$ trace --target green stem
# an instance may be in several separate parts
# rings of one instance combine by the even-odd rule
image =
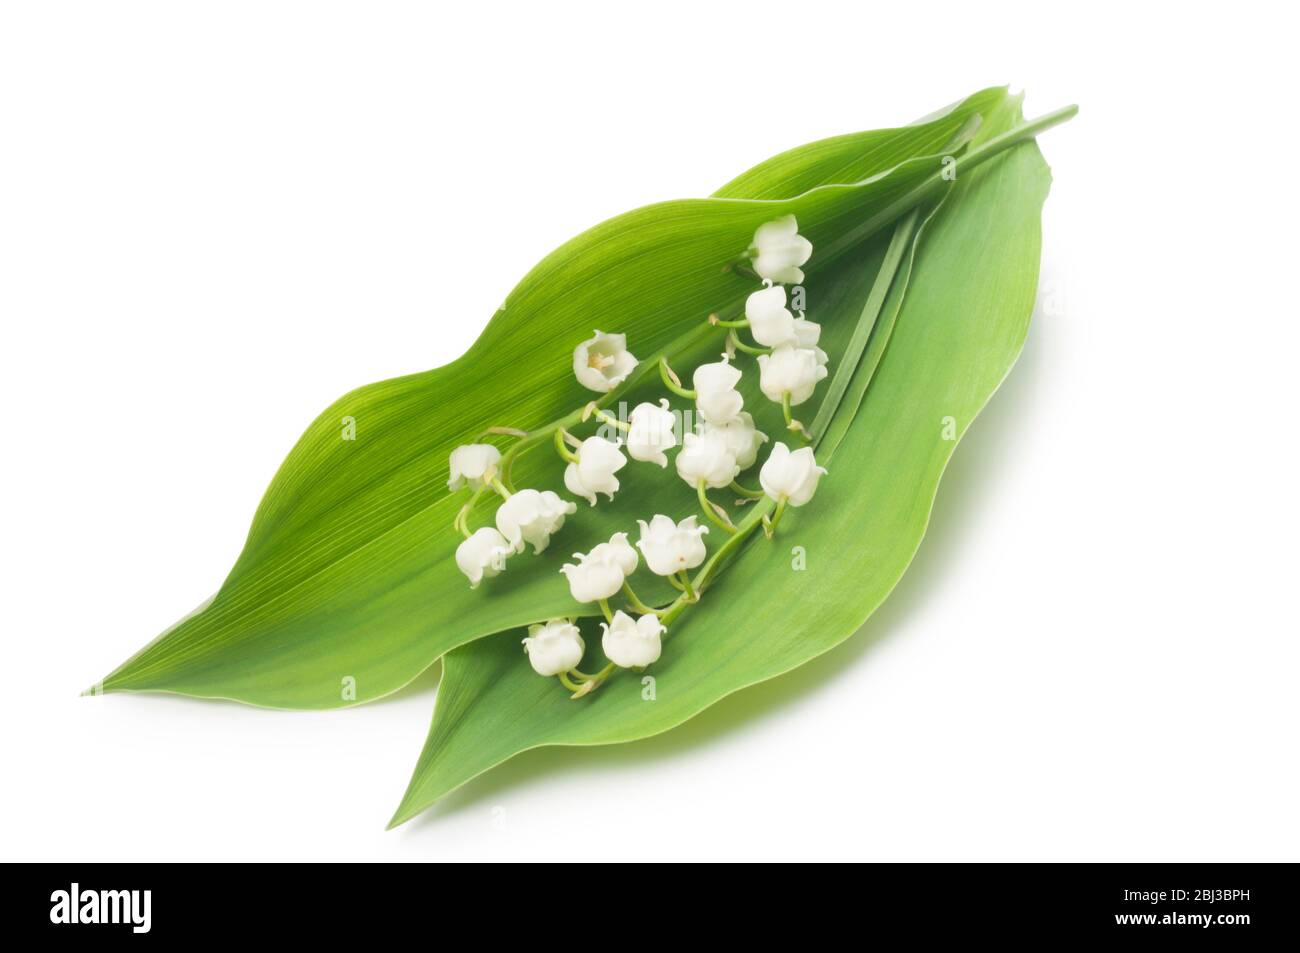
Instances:
[[[510,491],[502,482],[500,478],[494,476],[490,482],[493,489],[504,499],[509,499],[512,495]]]
[[[609,413],[601,409],[596,409],[593,413],[596,419],[623,432],[630,432],[630,424],[620,420]]]
[[[782,394],[782,409],[784,418],[788,432],[798,437],[805,442],[809,441],[808,432],[801,422],[793,418],[791,404],[791,396],[789,392]]]
[[[775,504],[768,498],[756,503],[754,508],[738,526],[736,534],[726,540],[723,544],[704,565],[693,581],[696,590],[702,593],[711,582],[713,577],[753,531],[761,525],[763,519]]]
[[[732,535],[713,553],[697,574],[693,582],[684,570],[668,580],[683,590],[681,595],[665,609],[657,613],[663,626],[668,627],[690,606],[698,602],[701,594],[713,576],[756,528],[764,524],[773,504],[769,497],[757,503]],[[616,667],[611,663],[594,676],[586,676],[574,671],[585,681],[580,690],[585,694],[593,690],[610,675]],[[602,599],[601,607],[608,617],[608,603]]]
[[[471,496],[458,513],[453,526],[467,538],[473,535],[468,526],[468,519],[475,505],[488,488],[488,483],[482,483],[474,490]]]
[[[702,479],[697,482],[697,495],[701,506],[709,520],[728,533],[736,533],[736,527],[723,522],[718,516],[714,507],[707,497],[705,481]]]
[[[1024,123],[988,140],[960,156],[954,156],[954,164],[947,169],[939,168],[923,181],[856,227],[822,248],[819,254],[821,266],[907,212],[942,192],[953,179],[1012,147],[1035,137],[1040,133],[1073,117],[1078,111],[1077,105],[1070,105]]]
[[[582,686],[579,684],[572,681],[568,676],[569,673],[558,673],[558,678],[565,688],[572,692],[575,692],[581,690]]]
[[[666,357],[661,357],[659,363],[659,370],[661,379],[664,385],[672,392],[677,395],[690,400],[695,400],[698,396],[696,391],[684,388],[673,380],[673,376]]]
[[[554,433],[554,445],[557,453],[561,458],[570,463],[577,464],[580,458],[567,446],[565,439],[567,435],[566,427],[558,426]]]
[[[733,328],[737,329],[748,328],[750,325],[748,319],[742,319],[738,320],[719,320],[712,322],[715,326],[726,328]]]
[[[761,498],[766,494],[761,490],[755,490],[749,489],[741,485],[736,481],[733,480],[730,487],[734,492],[743,497],[751,499],[757,499]]]
[[[719,571],[755,529],[762,525],[763,520],[775,505],[769,497],[757,502],[737,527],[735,532],[710,556],[691,582],[694,591],[689,595],[684,592],[660,617],[663,624],[668,627],[690,605],[699,599],[697,594],[703,593],[715,574]]]
[[[744,353],[757,356],[760,355],[768,355],[772,353],[773,349],[751,345],[741,340],[734,331],[729,334],[729,339],[733,347]]]
[[[607,623],[613,624],[613,615],[607,598],[599,600],[599,606]]]
[[[848,389],[853,376],[857,371],[863,354],[902,261],[915,233],[920,213],[918,208],[913,210],[898,223],[844,354],[841,359],[810,430],[814,440],[820,440]],[[787,425],[791,421],[787,410]]]
[[[638,613],[643,615],[647,614],[658,615],[659,611],[646,605],[636,594],[631,587],[629,583],[625,580],[623,586],[623,592],[631,608]]]
[[[764,520],[764,530],[765,534],[769,539],[773,538],[777,526],[785,510],[787,503],[787,498],[783,495],[777,503],[775,510],[770,520]]]
[[[601,686],[602,681],[606,680],[617,667],[614,663],[610,662],[594,675],[586,675],[582,676],[582,683],[578,688],[576,694],[583,696],[592,692]]]

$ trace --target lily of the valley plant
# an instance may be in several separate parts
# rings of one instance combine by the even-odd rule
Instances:
[[[1009,370],[1023,343],[1036,292],[1040,210],[1050,179],[1034,137],[1074,113],[1073,107],[1025,122],[1016,95],[989,88],[909,126],[842,136],[790,150],[746,171],[709,198],[661,203],[604,222],[551,253],[518,284],[468,353],[448,366],[354,390],[323,412],[294,447],[259,507],[244,551],[217,594],[98,683],[90,692],[163,691],[302,710],[346,707],[390,694],[442,660],[433,726],[392,823],[400,824],[483,771],[535,746],[621,743],[672,728],[734,691],[780,674],[828,650],[858,629],[898,581],[921,540],[939,479],[957,441]]]
[[[826,469],[817,464],[812,447],[775,442],[759,472],[760,490],[736,482],[753,464],[768,435],[758,430],[738,388],[744,374],[735,362],[738,347],[757,356],[762,394],[780,406],[792,440],[807,440],[807,429],[791,416],[791,408],[807,401],[827,374],[828,355],[816,346],[822,329],[802,312],[796,318],[786,306],[786,290],[773,281],[800,281],[814,247],[799,232],[794,214],[760,225],[746,254],[764,286],[746,297],[743,319],[726,322],[728,347],[717,362],[701,363],[692,374],[694,389],[685,389],[670,364],[671,345],[656,364],[666,390],[693,403],[699,429],[685,434],[675,464],[677,475],[696,492],[700,509],[725,538],[714,561],[691,577],[708,556],[703,536],[710,531],[693,514],[678,521],[663,513],[638,522],[641,531],[634,548],[627,532],[618,532],[559,568],[575,601],[600,606],[606,663],[590,674],[579,669],[586,649],[575,616],[559,618],[531,627],[522,645],[535,672],[556,677],[575,699],[590,693],[620,667],[642,669],[659,659],[670,626],[703,596],[724,555],[761,527],[771,540],[787,506],[800,507],[811,500]],[[472,587],[507,568],[507,559],[531,544],[534,555],[543,553],[577,506],[551,491],[512,487],[508,473],[520,450],[536,446],[537,432],[501,427],[498,432],[520,441],[503,455],[493,444],[465,444],[450,452],[451,491],[466,485],[474,491],[453,522],[464,538],[456,550],[456,562]],[[565,488],[596,506],[600,493],[612,501],[621,484],[616,474],[632,459],[666,467],[665,452],[677,446],[678,417],[666,397],[636,405],[624,422],[589,402],[581,410],[582,422],[597,422],[624,435],[611,440],[596,434],[580,439],[560,421],[543,428],[563,464]],[[628,349],[626,334],[598,332],[574,348],[573,367],[577,382],[598,393],[615,394],[635,383],[639,362]],[[649,570],[680,591],[670,604],[653,608],[637,595],[630,580],[640,564],[639,548]],[[501,497],[492,526],[470,529],[470,515],[481,496],[489,491]],[[708,496],[710,490],[731,489],[741,504],[763,499],[738,521]],[[622,594],[634,615],[611,608],[610,600]],[[736,333],[750,329],[757,344],[746,347]],[[725,324],[714,313],[704,320],[711,327]]]

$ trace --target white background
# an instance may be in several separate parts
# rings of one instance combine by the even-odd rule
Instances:
[[[563,6],[338,3],[5,3],[0,14],[0,288],[3,487],[0,854],[4,859],[505,858],[1300,859],[1296,588],[1297,123],[1291,30],[1260,7],[1236,3],[1220,19],[1179,5],[1148,13],[1143,5],[746,3]],[[1046,209],[1043,286],[1062,306],[1039,309],[1021,363],[957,452],[919,557],[889,602],[855,639],[797,673],[726,700],[679,731],[620,749],[534,752],[478,780],[405,829],[382,831],[425,738],[437,673],[384,702],[340,713],[279,713],[164,696],[78,697],[78,693],[215,590],[236,557],[261,492],[303,426],[352,386],[437,365],[461,353],[527,267],[565,238],[606,217],[653,200],[705,194],[759,159],[824,135],[907,122],[987,84],[1025,88],[1030,116],[1076,101],[1082,113],[1041,142],[1057,179]]]

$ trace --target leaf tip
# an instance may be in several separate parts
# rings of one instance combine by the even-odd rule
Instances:
[[[410,810],[405,801],[397,807],[397,809],[394,814],[385,827],[385,831],[391,831],[404,824],[420,812]]]

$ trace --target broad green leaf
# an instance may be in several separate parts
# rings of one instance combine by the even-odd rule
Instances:
[[[533,429],[580,406],[592,396],[577,385],[569,370],[572,347],[596,326],[627,333],[634,353],[652,355],[711,312],[737,306],[754,283],[726,267],[747,247],[755,227],[780,215],[796,213],[802,230],[823,251],[808,268],[810,282],[826,276],[816,307],[836,308],[836,294],[861,304],[888,236],[846,244],[843,236],[902,213],[917,188],[934,179],[944,145],[975,116],[993,118],[1013,100],[1003,90],[989,90],[914,126],[815,143],[764,163],[725,188],[723,197],[662,203],[632,212],[595,227],[549,255],[521,281],[465,357],[436,370],[369,385],[342,397],[311,425],[282,465],[254,518],[245,549],[213,600],[149,644],[104,680],[103,691],[168,691],[276,707],[328,708],[363,702],[397,690],[455,646],[555,614],[579,612],[556,573],[556,559],[515,559],[508,573],[471,592],[455,566],[453,518],[465,499],[446,493],[447,453],[492,425]],[[626,527],[633,511],[690,512],[694,507],[685,488],[653,468],[637,465],[625,469],[627,491],[617,505],[581,509],[551,545],[560,556]],[[516,484],[559,489],[561,470],[555,457],[538,451],[521,460]],[[827,352],[842,349],[853,327],[845,321],[826,329]],[[721,348],[721,332],[687,358],[686,367]],[[491,520],[486,505],[473,515],[474,526]],[[781,432],[770,416],[762,422],[770,434]],[[746,406],[765,403],[752,389]]]
[[[998,386],[1021,350],[1035,297],[1040,245],[1040,212],[1051,178],[1035,143],[1026,141],[959,179],[906,262],[905,293],[886,303],[873,335],[888,334],[886,345],[867,349],[862,365],[876,370],[865,388],[850,387],[833,422],[828,472],[812,504],[786,514],[775,541],[755,538],[702,601],[678,620],[653,669],[654,699],[647,701],[639,674],[621,671],[590,696],[574,701],[524,664],[517,631],[482,639],[447,654],[431,732],[393,823],[402,823],[472,777],[521,752],[543,745],[595,745],[627,742],[671,729],[732,692],[788,671],[850,637],[885,598],[907,567],[923,537],[941,474],[959,438]],[[809,298],[819,302],[827,282],[845,291],[825,323],[856,321],[871,288],[868,282],[848,291],[847,267],[833,274],[809,276]],[[1018,117],[1018,103],[1004,100],[987,118],[982,140],[1008,129]],[[798,572],[792,547],[802,547],[807,569]],[[849,339],[838,329],[840,347]]]

